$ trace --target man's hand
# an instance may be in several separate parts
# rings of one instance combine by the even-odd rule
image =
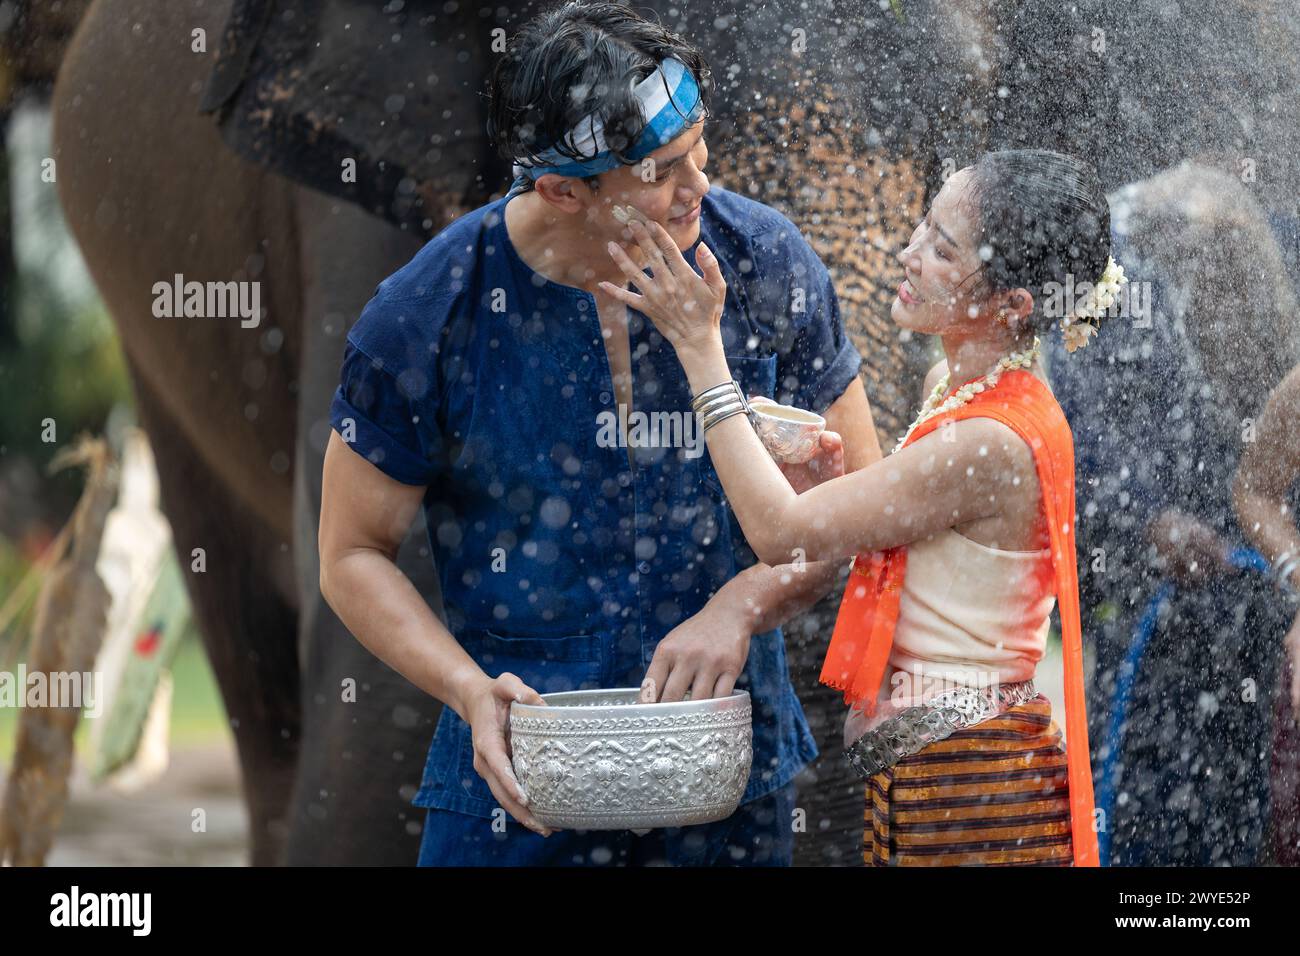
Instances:
[[[545,837],[553,832],[539,823],[527,808],[527,798],[513,771],[509,738],[509,712],[511,703],[544,704],[542,697],[513,674],[507,672],[494,679],[484,676],[483,681],[466,700],[466,719],[471,727],[474,753],[473,767],[488,785],[499,805],[521,824]]]
[[[755,615],[752,598],[746,600],[746,593],[752,586],[745,578],[759,569],[752,568],[726,583],[700,612],[671,631],[657,647],[641,689],[640,703],[681,701],[688,690],[692,700],[729,696],[747,661],[750,639],[764,617]],[[832,431],[823,431],[817,452],[808,463],[779,466],[796,493],[844,474],[844,446],[840,435]],[[810,584],[825,577],[827,585],[815,590],[814,602],[831,580],[815,566],[800,569]],[[788,584],[795,574],[783,576],[778,587]],[[776,573],[770,568],[763,569],[769,574]],[[772,594],[770,584],[765,597]],[[779,608],[781,600],[772,600]],[[774,624],[770,620],[762,629]]]
[[[746,615],[731,602],[728,592],[729,583],[717,592],[701,611],[672,630],[657,646],[642,687],[641,701],[646,702],[682,701],[688,691],[692,700],[729,696],[747,661],[752,632]]]
[[[1231,569],[1228,542],[1212,528],[1195,518],[1174,508],[1168,508],[1161,512],[1148,526],[1149,540],[1154,544],[1165,567],[1178,583],[1188,586],[1198,586],[1207,582],[1211,576],[1223,573]]]

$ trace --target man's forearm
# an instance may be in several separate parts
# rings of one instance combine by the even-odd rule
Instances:
[[[334,560],[322,578],[322,593],[333,610],[362,645],[420,689],[453,708],[464,720],[467,700],[474,687],[489,679],[438,619],[411,582],[388,556],[376,550],[358,549]]]
[[[746,621],[751,634],[761,633],[777,627],[816,604],[835,584],[839,571],[848,562],[823,561],[773,566],[757,564],[741,572],[713,597],[713,601],[723,601]]]

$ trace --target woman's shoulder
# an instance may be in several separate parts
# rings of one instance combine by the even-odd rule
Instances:
[[[980,457],[995,457],[1006,464],[1033,466],[1032,451],[1023,436],[1014,428],[1000,419],[981,415],[974,415],[957,422],[956,440],[976,447]]]
[[[925,378],[922,391],[922,400],[928,397],[931,392],[939,382],[948,372],[948,365],[945,357],[931,367]]]

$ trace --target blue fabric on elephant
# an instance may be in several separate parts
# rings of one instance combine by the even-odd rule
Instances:
[[[384,281],[348,335],[342,378],[331,409],[331,423],[356,451],[399,482],[429,485],[423,504],[449,628],[490,676],[509,670],[539,691],[638,685],[659,641],[755,559],[731,511],[690,412],[690,391],[672,348],[643,314],[629,308],[634,412],[676,425],[631,449],[636,468],[602,425],[618,414],[594,299],[586,291],[548,281],[531,271],[514,250],[504,224],[505,197],[461,218],[428,243],[410,263]],[[700,236],[718,256],[728,287],[722,327],[732,373],[747,392],[823,412],[858,375],[861,359],[845,333],[829,272],[789,220],[770,208],[715,186],[702,199]],[[747,665],[736,685],[753,699],[754,761],[742,802],[753,801],[788,784],[818,751],[788,677],[783,635],[779,629],[753,636]],[[472,765],[470,727],[447,707],[436,729],[415,805],[489,817],[497,803]]]

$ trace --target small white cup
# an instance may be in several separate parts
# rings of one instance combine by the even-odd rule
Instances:
[[[821,433],[825,430],[826,420],[821,416],[806,410],[777,403],[771,399],[761,396],[748,399],[755,420],[756,430],[772,458],[777,462],[789,464],[799,464],[809,461],[816,453]]]

